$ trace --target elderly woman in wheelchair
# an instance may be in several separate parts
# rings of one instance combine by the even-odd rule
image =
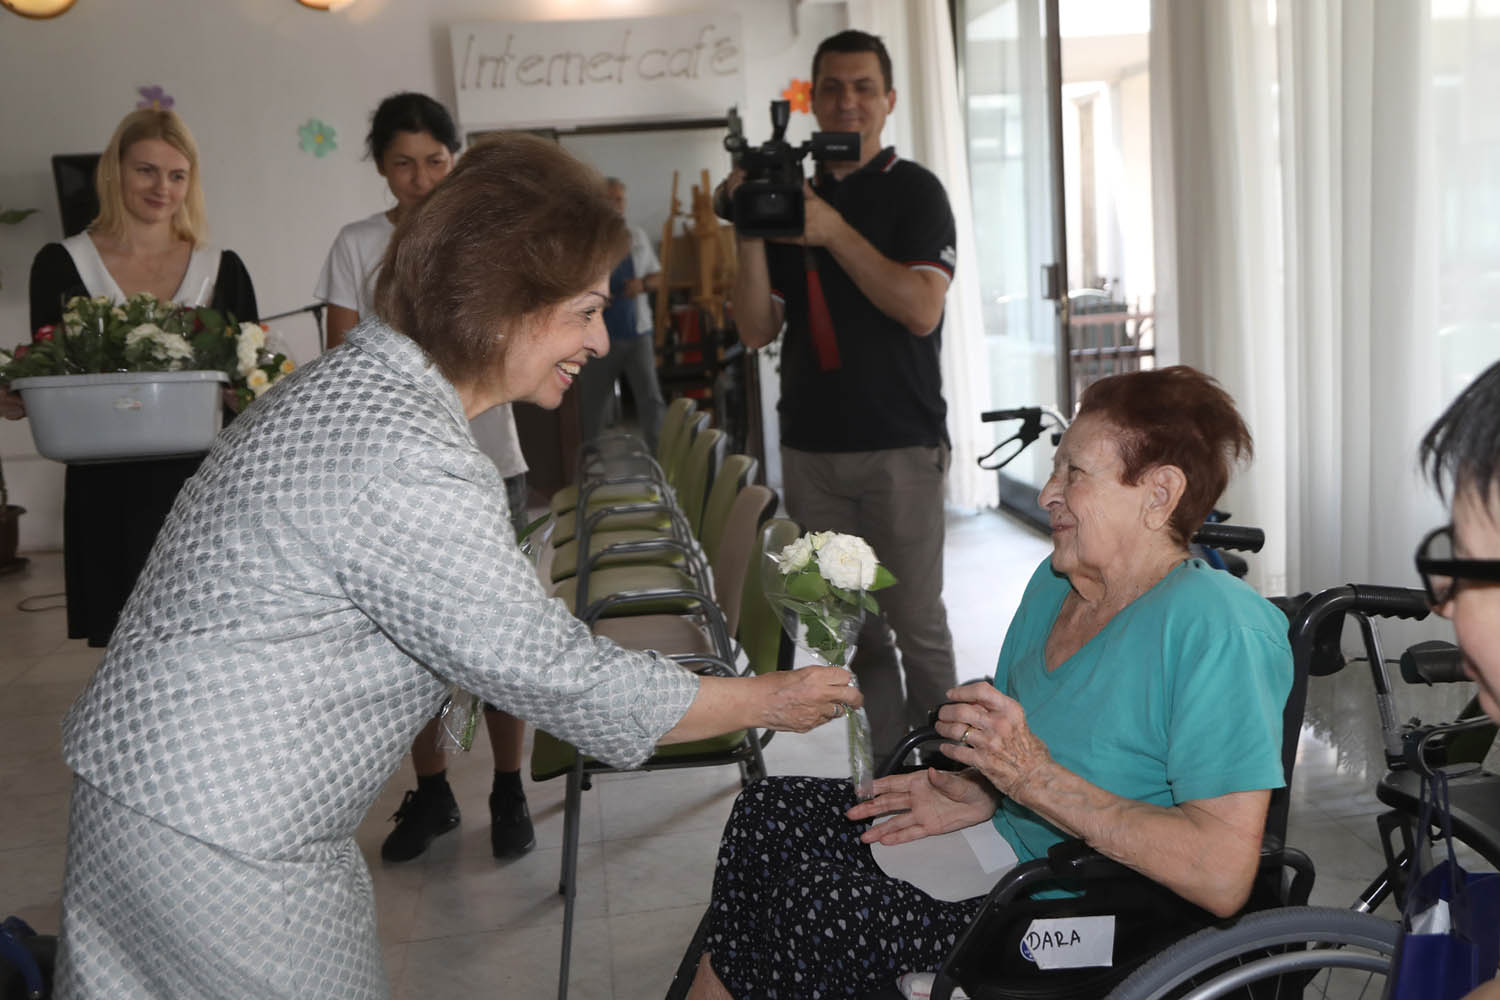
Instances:
[[[1050,514],[1054,553],[1034,571],[1000,653],[994,680],[953,689],[936,722],[943,753],[965,769],[956,773],[930,768],[881,778],[870,801],[856,803],[847,782],[777,777],[751,784],[739,797],[721,844],[704,945],[690,997],[859,997],[888,987],[901,972],[936,969],[999,876],[994,847],[1022,862],[1041,856],[1065,837],[1075,837],[1217,916],[1240,909],[1255,878],[1270,792],[1283,784],[1281,725],[1292,670],[1284,617],[1246,585],[1190,556],[1187,541],[1223,491],[1236,460],[1251,454],[1251,438],[1232,401],[1213,380],[1186,367],[1114,376],[1091,385],[1060,444],[1040,502]],[[965,888],[938,898],[885,871],[910,871],[905,853],[947,854],[934,867]]]

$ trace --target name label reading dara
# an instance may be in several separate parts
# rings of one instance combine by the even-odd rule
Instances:
[[[1033,919],[1019,945],[1022,956],[1042,970],[1112,966],[1115,920],[1113,915],[1102,916],[1044,919]]]

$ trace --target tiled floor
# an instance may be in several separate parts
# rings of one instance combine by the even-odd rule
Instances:
[[[457,832],[440,839],[423,859],[404,865],[382,865],[377,851],[411,775],[405,767],[384,790],[358,834],[375,878],[382,940],[398,998],[458,995],[526,997],[547,995],[554,991],[563,905],[556,891],[562,826],[562,780],[527,787],[539,837],[537,848],[519,861],[496,863],[489,855],[485,800],[490,764],[486,747],[456,760],[450,773],[467,818]],[[717,840],[739,784],[734,770],[714,769],[604,777],[584,797],[579,900],[571,984],[574,998],[660,998],[707,900]],[[70,775],[60,759],[58,721],[100,660],[100,652],[66,639],[60,598],[35,600],[63,590],[60,555],[43,552],[21,573],[0,578],[0,718],[6,751],[0,757],[0,915],[15,912],[47,932],[57,927]],[[1311,853],[1319,869],[1314,901],[1346,906],[1379,866],[1372,790],[1379,758],[1378,730],[1367,677],[1348,669],[1332,679],[1315,679],[1298,772],[1291,841]],[[1048,545],[1000,514],[950,517],[946,593],[963,678],[987,674],[1026,579]],[[843,774],[846,761],[837,727],[804,736],[778,735],[767,750],[772,773]],[[1431,706],[1402,705],[1403,716]],[[1451,707],[1456,692],[1438,694]],[[46,610],[21,611],[21,601]]]

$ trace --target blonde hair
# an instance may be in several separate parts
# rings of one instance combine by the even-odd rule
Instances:
[[[197,147],[189,128],[174,111],[146,108],[131,112],[119,123],[99,161],[96,172],[96,185],[100,206],[100,213],[89,225],[89,231],[118,238],[124,237],[126,213],[121,186],[121,168],[124,155],[135,144],[143,140],[157,139],[167,143],[183,155],[189,162],[188,190],[172,221],[174,235],[199,246],[206,238],[203,196],[199,173],[199,160]]]

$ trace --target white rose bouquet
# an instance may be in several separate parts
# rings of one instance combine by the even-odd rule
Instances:
[[[895,577],[879,563],[871,546],[858,536],[833,532],[814,532],[794,540],[777,553],[769,553],[762,580],[768,601],[780,612],[783,627],[798,645],[829,665],[846,666],[851,655],[865,613],[879,613],[879,606],[871,592],[897,583]],[[863,708],[847,713],[851,780],[861,801],[873,795],[874,764],[869,723]]]
[[[865,611],[878,614],[879,606],[871,592],[895,584],[894,575],[880,565],[872,548],[862,537],[834,532],[815,532],[796,539],[773,557],[778,573],[766,579],[767,598],[778,608],[795,639],[831,664],[843,666]],[[794,632],[788,616],[794,616],[797,626]]]

